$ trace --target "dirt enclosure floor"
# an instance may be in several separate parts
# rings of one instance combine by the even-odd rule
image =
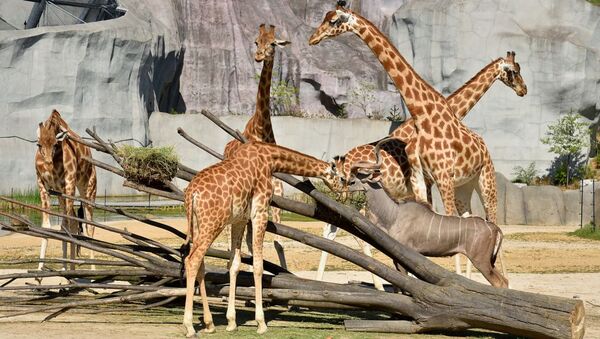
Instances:
[[[503,247],[511,288],[521,290],[584,300],[586,311],[586,338],[600,338],[600,241],[590,241],[566,235],[577,227],[519,226],[502,226],[505,236]],[[40,321],[50,313],[39,313],[11,318],[0,318],[0,338],[162,338],[183,337],[184,332],[181,324],[183,313],[183,302],[174,307],[159,307],[146,310],[138,310],[117,306],[71,310],[47,322]],[[311,311],[304,309],[292,311],[279,306],[273,306],[266,309],[269,330],[264,337],[287,338],[362,338],[403,337],[398,335],[353,333],[344,331],[343,319],[385,319],[384,315],[375,313]],[[246,307],[240,302],[238,309],[238,331],[233,333],[226,333],[225,302],[220,299],[214,299],[211,307],[217,326],[217,333],[205,336],[212,338],[257,337],[253,319],[253,307]],[[39,239],[18,235],[0,237],[0,274],[9,272],[9,266],[1,263],[11,260],[37,257],[39,249]],[[280,240],[285,248],[289,268],[302,277],[313,278],[321,253],[311,248],[288,240]],[[334,282],[346,282],[350,280],[359,280],[371,282],[370,276],[359,268],[338,258],[329,256],[325,279]],[[166,232],[129,221],[115,221],[107,224],[124,228],[174,246],[181,243]],[[319,222],[284,222],[314,234],[321,234],[323,225]],[[510,336],[482,331],[468,331],[457,336],[479,338],[510,338]],[[265,259],[277,262],[277,255],[272,245],[273,237],[268,234],[265,245]],[[97,229],[96,237],[106,241],[126,242],[117,236]],[[336,240],[358,249],[356,241],[342,230]],[[47,257],[61,257],[60,243],[51,240]],[[184,231],[185,219],[163,219],[160,220]],[[0,301],[0,316],[16,311],[17,307]],[[223,249],[228,249],[227,234],[222,234],[213,246]],[[435,262],[449,269],[453,266],[453,258],[437,258]],[[196,326],[200,330],[201,306],[197,303],[195,309]],[[225,267],[227,262],[217,259],[208,259],[206,263]],[[20,296],[13,292],[0,292],[1,299]],[[446,338],[442,335],[423,335],[418,338]],[[35,268],[33,264],[19,266],[20,271]],[[391,264],[383,255],[375,251],[375,257]],[[480,274],[475,274],[474,279],[486,284]],[[82,255],[87,256],[85,249]]]

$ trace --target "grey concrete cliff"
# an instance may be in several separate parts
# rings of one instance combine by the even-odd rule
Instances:
[[[150,112],[157,110],[169,110],[178,99],[179,74],[182,66],[183,51],[177,24],[179,9],[178,1],[150,0],[121,0],[120,5],[128,10],[126,15],[118,19],[85,24],[35,28],[37,29],[0,31],[0,77],[5,85],[0,94],[0,109],[3,119],[0,129],[0,136],[17,135],[31,140],[36,139],[37,124],[47,118],[53,108],[59,110],[70,126],[82,136],[86,136],[85,128],[96,126],[98,132],[106,138],[117,140],[132,138],[143,144],[148,143],[148,120]],[[0,139],[0,148],[3,160],[0,164],[0,172],[5,180],[0,181],[0,192],[9,192],[11,188],[23,189],[35,186],[35,173],[33,163],[35,144],[16,139]],[[120,188],[121,182],[99,170],[100,193],[105,189],[116,192],[124,192]]]

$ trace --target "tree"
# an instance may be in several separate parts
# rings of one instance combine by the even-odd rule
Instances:
[[[358,86],[353,89],[350,93],[349,97],[350,101],[349,104],[357,107],[361,109],[364,114],[368,117],[368,109],[371,103],[375,101],[375,96],[374,94],[376,87],[374,84],[367,82],[361,81]]]
[[[581,121],[581,116],[571,110],[571,112],[559,118],[557,122],[548,126],[545,137],[541,138],[542,143],[550,146],[550,151],[556,154],[564,159],[566,171],[566,183],[569,183],[571,160],[579,155],[584,147],[588,147],[589,143],[589,125],[586,121]]]

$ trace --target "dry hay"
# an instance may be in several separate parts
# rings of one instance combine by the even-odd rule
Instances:
[[[125,145],[118,148],[118,154],[122,159],[122,165],[127,179],[134,182],[146,185],[159,185],[163,183],[171,181],[176,175],[178,168],[178,157],[172,146],[164,147],[136,147],[129,145]]]

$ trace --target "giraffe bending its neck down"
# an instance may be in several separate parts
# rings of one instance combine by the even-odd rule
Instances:
[[[255,57],[255,62],[263,62],[263,66],[259,82],[258,87],[255,109],[254,113],[247,123],[243,132],[244,137],[249,141],[256,141],[275,144],[276,140],[273,131],[270,116],[270,92],[272,77],[272,73],[276,47],[283,47],[291,43],[288,41],[275,38],[275,26],[271,25],[267,28],[264,23],[259,26],[259,34],[255,41],[256,48]],[[231,141],[225,146],[224,157],[228,158],[232,156],[241,144],[237,139]],[[279,236],[276,236],[275,245],[280,261],[282,267],[287,268],[283,248],[278,241]],[[273,177],[273,194],[283,196],[283,183],[279,180]],[[281,219],[281,211],[279,208],[271,207],[272,220],[278,224]],[[249,238],[251,226],[249,223],[247,243],[250,244]]]
[[[457,118],[445,98],[422,79],[383,34],[369,21],[348,9],[338,6],[335,10],[327,13],[323,22],[311,37],[309,42],[312,46],[329,37],[334,37],[345,32],[352,32],[358,35],[370,48],[382,64],[394,82],[413,117],[415,128],[414,136],[407,141],[406,152],[411,171],[410,179],[413,192],[418,201],[427,201],[426,177],[437,184],[441,194],[446,213],[450,215],[456,214],[455,187],[463,185],[477,178],[485,200],[484,204],[488,219],[495,221],[495,210],[496,202],[494,170],[487,148],[480,137],[466,128]],[[526,90],[516,93],[523,96]]]
[[[50,198],[47,190],[53,190],[74,196],[76,188],[80,195],[91,201],[95,200],[97,185],[95,167],[82,158],[91,156],[91,150],[87,147],[68,138],[76,139],[80,138],[67,124],[62,118],[58,111],[54,110],[46,121],[39,124],[38,131],[38,148],[35,155],[35,163],[37,179],[43,209],[50,209]],[[72,200],[60,197],[59,202],[60,208],[63,213],[70,216],[75,216]],[[74,234],[79,234],[79,225],[71,220],[63,219],[62,224],[63,228]],[[42,213],[42,227],[47,228],[51,227],[48,213]],[[92,206],[84,205],[85,218],[92,221]],[[48,240],[43,238],[40,253],[40,259],[44,259]],[[85,230],[88,236],[93,237],[94,226],[86,224]],[[70,258],[75,259],[75,245],[71,244]],[[67,245],[63,241],[63,257],[66,257]],[[43,262],[39,262],[39,269],[43,268]],[[93,251],[90,258],[94,258]]]
[[[506,58],[498,58],[487,65],[461,87],[446,98],[457,119],[462,120],[497,79],[501,80],[505,85],[511,88],[519,95],[526,93],[527,88],[520,74],[520,66],[515,61],[515,52],[507,52]],[[390,197],[397,201],[413,194],[407,179],[411,174],[404,147],[415,135],[415,124],[411,117],[406,122],[392,132],[390,136],[396,139],[386,143],[380,149],[381,166],[379,172],[381,177],[380,182]],[[374,153],[375,143],[355,147],[341,157],[336,158],[338,168],[344,179],[349,180],[351,166],[356,164],[374,162],[376,157]],[[458,187],[456,193],[456,207],[460,216],[466,212],[471,213],[470,202],[475,179],[468,184]],[[482,182],[486,185],[495,185],[495,180]],[[495,215],[489,215],[488,219],[495,223]],[[495,186],[489,187],[484,191],[495,191]],[[491,210],[495,210],[494,202],[490,200]],[[483,164],[483,166],[493,166],[493,164]],[[469,159],[464,159],[465,164]],[[493,172],[493,168],[488,170]],[[485,197],[481,197],[484,202]]]
[[[262,304],[263,243],[268,217],[268,208],[272,195],[272,172],[279,172],[311,177],[321,177],[329,187],[338,192],[341,188],[334,165],[280,146],[259,142],[240,145],[233,156],[203,170],[196,175],[185,190],[185,204],[188,223],[188,237],[192,242],[189,254],[185,259],[187,287],[184,318],[183,322],[189,337],[195,335],[193,324],[193,299],[195,280],[199,282],[203,305],[204,323],[208,332],[214,331],[214,326],[206,297],[206,291],[204,281],[204,256],[209,247],[226,225],[231,225],[230,287],[227,314],[228,323],[227,331],[236,329],[235,312],[235,297],[236,279],[241,263],[241,244],[245,226],[248,219],[252,221],[253,270],[256,296],[256,320],[258,324],[258,334],[267,331]]]

